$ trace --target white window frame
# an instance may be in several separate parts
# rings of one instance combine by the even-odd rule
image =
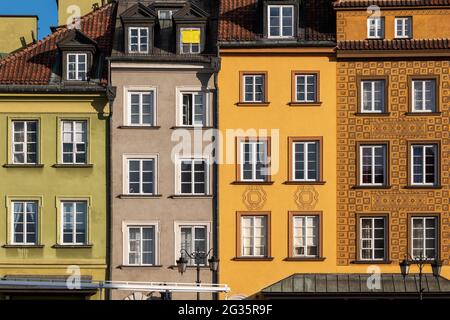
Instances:
[[[384,19],[381,17],[369,17],[367,20],[367,38],[370,39],[383,39],[384,37]],[[375,24],[372,27],[371,22],[375,20]],[[375,35],[371,35],[371,32],[373,28],[374,34]]]
[[[410,184],[416,186],[433,186],[437,184],[438,180],[438,170],[439,148],[437,144],[412,144],[410,147]],[[422,183],[414,183],[414,147],[418,147],[422,148],[422,158],[423,162],[421,163],[422,169]],[[434,169],[434,183],[426,183],[426,149],[431,148],[435,150]]]
[[[290,39],[294,37],[295,35],[294,29],[295,27],[295,6],[293,5],[268,5],[267,8],[267,29],[268,27],[267,34],[268,38],[277,39]],[[279,8],[280,12],[280,23],[279,28],[280,34],[279,36],[275,36],[271,35],[271,31],[270,17],[271,19],[270,13],[270,9],[272,8]],[[283,20],[283,14],[284,8],[288,8],[289,6],[292,10],[292,18],[291,35],[287,36],[283,36],[283,27],[284,29]]]
[[[63,119],[60,121],[61,143],[60,159],[62,164],[71,164],[75,165],[86,164],[89,162],[89,121],[82,119],[81,120],[75,119]],[[72,132],[71,130],[72,136],[72,152],[73,162],[65,162],[64,159],[64,133],[67,131],[64,131],[64,123],[68,122],[72,122]],[[85,142],[75,142],[75,133],[81,133],[75,130],[76,123],[84,123],[86,131],[80,131],[84,134]],[[85,162],[76,162],[76,154],[81,154],[84,152],[78,152],[76,146],[77,144],[81,144],[84,143],[85,147]]]
[[[267,140],[243,140],[239,142],[239,160],[240,180],[246,182],[263,182],[268,180],[269,176],[268,171],[269,173],[269,166],[270,168],[268,156],[269,152],[268,147],[269,149],[269,144]],[[257,158],[256,145],[259,144],[264,144],[265,146],[266,157],[265,162],[265,167],[263,170],[267,171],[265,176],[266,178],[261,179],[257,179],[256,176],[257,171],[256,170]],[[244,179],[244,144],[252,144],[252,157],[251,161],[252,171],[252,179]]]
[[[386,249],[386,245],[387,237],[386,239],[387,229],[386,231],[387,225],[387,220],[385,217],[365,216],[361,216],[359,219],[359,260],[364,261],[385,261],[387,252]],[[383,249],[383,258],[375,258],[375,240],[380,240],[381,238],[375,238],[375,220],[383,220],[383,237],[382,239],[384,244]],[[363,220],[371,220],[371,238],[363,238]],[[371,258],[363,258],[362,250],[371,250]],[[371,244],[370,248],[363,248],[363,241],[368,240]]]
[[[202,227],[206,228],[206,248],[208,252],[211,248],[211,222],[197,221],[175,221],[174,226],[175,249],[174,258],[174,262],[176,265],[176,260],[180,258],[181,252],[181,228],[187,228],[191,227],[193,228],[198,227],[198,228]],[[193,265],[190,258],[189,260],[188,265]]]
[[[25,245],[30,246],[37,245],[39,241],[39,215],[40,205],[39,201],[35,200],[19,200],[15,199],[10,202],[11,209],[10,213],[11,221],[11,227],[10,240],[12,245]],[[23,226],[24,242],[15,242],[15,232],[14,223],[15,225],[14,217],[15,213],[14,208],[14,203],[22,203],[24,207],[23,220],[22,224]],[[27,238],[28,238],[27,233],[27,224],[28,224],[26,207],[28,203],[32,203],[36,205],[36,210],[35,233],[35,242],[29,242]]]
[[[12,163],[15,164],[37,164],[39,161],[39,120],[26,120],[14,119],[11,121],[12,133],[12,142],[11,146],[12,150],[11,149]],[[24,134],[24,142],[16,142],[15,139],[16,130],[15,129],[15,123],[23,123],[24,127],[23,136]],[[28,155],[33,153],[29,152],[27,148],[28,144],[36,144],[36,154],[35,152],[36,162],[28,162]],[[33,131],[28,131],[28,123],[36,123],[36,131],[34,131],[36,137],[36,141],[28,141],[28,133],[33,133]],[[23,154],[24,160],[23,162],[18,162],[14,159],[16,154]],[[15,152],[15,145],[22,145],[22,152]]]
[[[437,81],[434,79],[413,79],[411,83],[412,88],[411,93],[412,105],[412,109],[411,107],[412,112],[420,112],[418,113],[428,112],[432,113],[437,111],[437,98],[436,94],[437,86]],[[430,82],[434,83],[434,92],[433,90],[432,95],[434,98],[434,105],[432,110],[427,109],[426,106],[426,82]],[[421,83],[422,97],[422,104],[420,109],[416,109],[415,91],[416,87],[416,83]]]
[[[240,222],[240,256],[243,257],[267,257],[269,253],[268,251],[269,245],[269,219],[267,215],[258,215],[256,212],[255,215],[244,215],[240,216],[241,221]],[[256,255],[255,252],[255,247],[256,248],[254,239],[255,235],[255,225],[254,220],[257,218],[264,218],[265,223],[264,244],[264,255]],[[245,255],[244,252],[244,243],[243,239],[244,235],[243,230],[243,219],[247,219],[249,218],[253,219],[252,240],[252,248],[253,254],[251,255]]]
[[[159,176],[158,172],[159,162],[159,155],[155,154],[124,154],[123,157],[123,194],[133,196],[133,195],[138,196],[150,196],[157,195],[159,190],[159,182],[158,180]],[[129,160],[137,160],[142,161],[149,160],[153,160],[154,164],[153,193],[129,193]],[[140,174],[140,188],[142,191],[142,171]]]
[[[160,261],[160,256],[159,258],[160,250],[160,238],[159,221],[123,221],[122,224],[123,246],[123,255],[122,257],[123,265],[132,267],[147,266],[155,266],[159,265]],[[129,228],[134,228],[132,227],[139,228],[153,227],[155,236],[154,242],[155,254],[155,264],[129,264]]]
[[[242,84],[243,88],[242,89],[243,94],[242,96],[243,102],[256,103],[260,103],[265,102],[266,98],[265,99],[266,82],[265,84],[266,79],[264,78],[266,78],[264,74],[245,74],[243,75]],[[262,93],[261,100],[257,100],[256,97],[256,78],[258,78],[259,77],[263,78],[262,79]],[[252,91],[251,93],[253,98],[249,100],[247,100],[246,95],[247,94],[246,87],[246,79],[248,78],[252,78]]]
[[[317,82],[318,77],[317,74],[302,74],[298,73],[300,74],[295,74],[295,102],[306,103],[313,103],[317,102],[318,98],[317,96],[318,94],[318,80]],[[303,100],[298,99],[299,91],[298,92],[299,78],[301,78],[302,77],[305,79],[304,84],[305,99]],[[308,87],[310,83],[311,80],[307,80],[309,79],[313,79],[312,81],[314,85],[314,99],[312,100],[308,99],[308,95],[310,92],[308,91]]]
[[[202,33],[201,35],[202,31],[201,28],[195,27],[187,27],[183,28],[180,28],[179,34],[180,52],[182,54],[200,54],[202,50],[202,40],[201,42]],[[199,31],[200,33],[200,41],[198,44],[198,51],[193,51],[193,43],[187,43],[188,46],[189,44],[189,51],[187,52],[184,51],[182,39],[182,32],[184,31]]]
[[[291,146],[292,150],[292,173],[291,173],[293,181],[303,181],[308,182],[319,181],[321,172],[320,173],[321,165],[320,163],[321,159],[320,151],[321,151],[320,141],[293,141]],[[296,179],[295,174],[297,169],[295,155],[295,146],[300,144],[304,146],[304,165],[303,169],[305,174],[305,179]],[[317,153],[316,156],[316,171],[317,175],[316,179],[309,178],[309,146],[315,144]]]
[[[388,160],[387,158],[388,154],[387,145],[359,145],[359,185],[362,186],[383,186],[388,183],[387,179],[388,167]],[[383,151],[384,162],[383,169],[384,183],[375,183],[375,149],[382,148],[384,152]],[[371,177],[371,183],[363,183],[363,148],[371,148],[371,168],[372,172]]]
[[[150,37],[149,31],[150,31],[148,27],[128,27],[128,51],[131,53],[141,53],[141,54],[150,52],[149,51],[149,47]],[[137,38],[138,42],[137,41],[138,50],[136,51],[132,51],[131,34],[132,30],[137,30],[138,34]],[[141,50],[141,31],[146,29],[147,33],[147,37],[146,50]]]
[[[400,39],[408,39],[412,37],[412,17],[396,17],[394,22],[395,28],[395,38]],[[398,22],[401,22],[401,29],[399,29]],[[409,24],[408,28],[406,27],[407,21]]]
[[[386,88],[386,84],[384,79],[376,79],[372,80],[361,80],[360,97],[360,103],[361,103],[360,107],[361,113],[385,113],[386,111],[386,91],[385,93]],[[371,87],[370,93],[371,97],[370,109],[364,109],[365,100],[364,97],[364,85],[368,83],[370,83]],[[375,105],[376,107],[376,83],[379,82],[383,85],[381,86],[382,102],[382,110],[376,110]]]
[[[160,9],[159,11],[158,9],[158,19],[161,20],[171,20],[173,15],[173,10],[164,9]],[[170,17],[168,18],[164,18],[166,19],[161,18],[162,15],[161,12],[168,12]]]
[[[193,156],[188,156],[176,157],[176,171],[175,169],[176,175],[176,194],[179,195],[195,196],[198,195],[210,195],[210,159],[206,156],[201,156],[195,155]],[[181,189],[181,163],[184,161],[191,161],[191,166],[194,161],[205,161],[205,193],[194,193],[196,192],[188,193],[182,193]],[[191,183],[192,191],[194,191],[194,170],[191,173]]]
[[[88,57],[86,53],[68,53],[66,57],[67,61],[66,66],[66,70],[67,74],[66,76],[68,81],[86,81],[88,76],[87,71],[88,61]],[[70,78],[70,74],[69,67],[70,64],[75,64],[75,78]],[[79,63],[80,65],[79,59],[80,55],[85,57],[85,66],[84,70],[80,69]],[[69,62],[71,56],[75,56],[75,62]],[[82,73],[83,71],[85,75],[85,79],[80,78],[80,73]]]
[[[128,87],[125,92],[126,96],[126,100],[125,105],[126,105],[125,112],[126,125],[136,127],[151,127],[156,126],[156,115],[157,117],[156,109],[157,111],[156,102],[157,102],[156,95],[156,88],[152,87],[147,88],[139,88],[133,89]],[[153,106],[151,111],[152,113],[152,119],[151,124],[143,123],[143,112],[142,96],[151,92],[153,96],[152,101]],[[131,123],[131,101],[132,101],[131,97],[134,93],[139,95],[139,123],[135,124]]]
[[[182,127],[199,128],[203,128],[208,126],[209,122],[209,98],[210,100],[209,88],[203,91],[201,87],[176,87],[177,106],[176,119],[177,126]],[[201,124],[195,123],[195,114],[193,114],[193,125],[183,125],[183,94],[193,94],[193,110],[195,113],[195,95],[203,95],[203,113],[204,111],[203,118],[203,123]]]
[[[429,249],[426,245],[426,240],[433,238],[427,238],[426,233],[427,228],[426,227],[426,220],[435,220],[435,232],[434,245],[435,257],[430,259],[436,259],[439,255],[439,241],[438,243],[439,237],[439,221],[438,217],[434,216],[412,216],[410,223],[411,228],[410,235],[410,248],[411,252],[410,252],[412,259],[416,259],[420,257],[414,255],[414,220],[422,220],[424,228],[423,229],[423,252],[422,250],[423,257],[426,257],[426,250]]]
[[[87,245],[89,242],[89,225],[90,221],[89,217],[90,209],[90,204],[88,200],[80,199],[65,199],[60,201],[60,244],[69,246],[74,245]],[[77,225],[76,215],[76,211],[73,212],[74,216],[73,217],[73,226],[72,234],[74,241],[70,242],[64,242],[64,203],[71,203],[73,207],[73,205],[77,203],[86,203],[85,221],[86,225],[85,226],[85,243],[76,242]],[[76,207],[73,209],[76,210]]]
[[[292,234],[292,251],[291,253],[293,257],[311,258],[320,257],[320,229],[321,231],[320,223],[321,223],[319,215],[294,215],[292,218],[292,229],[293,227]],[[296,254],[295,251],[296,251],[295,240],[298,236],[299,239],[301,237],[296,234],[296,220],[300,220],[300,219],[304,220],[303,223],[303,236],[304,246],[303,246],[305,254]],[[317,254],[313,255],[307,254],[309,246],[307,243],[308,238],[315,238]],[[315,230],[316,234],[308,237],[307,231],[308,227],[307,222],[312,219],[313,221],[313,228],[317,230]]]

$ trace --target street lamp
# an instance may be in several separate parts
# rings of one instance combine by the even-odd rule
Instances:
[[[206,261],[208,261],[209,267],[212,272],[216,272],[218,270],[219,260],[218,258],[211,254],[213,249],[211,248],[208,252],[200,251],[195,251],[190,253],[184,249],[180,250],[181,257],[176,261],[178,270],[182,274],[186,272],[188,263],[189,262],[187,258],[194,260],[196,267],[197,274],[196,283],[199,287],[201,283],[200,278],[200,272],[202,263],[206,258],[211,257]],[[197,300],[200,300],[200,294],[201,293],[197,292]]]
[[[422,300],[423,298],[423,293],[424,289],[422,287],[423,268],[425,264],[431,264],[433,276],[435,277],[439,277],[441,272],[442,264],[441,260],[424,257],[423,258],[422,254],[417,258],[413,258],[409,255],[405,255],[405,259],[400,262],[399,264],[401,272],[404,278],[409,274],[411,264],[416,264],[419,268],[419,299]]]

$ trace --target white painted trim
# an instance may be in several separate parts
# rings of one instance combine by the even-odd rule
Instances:
[[[209,114],[210,94],[210,90],[213,90],[208,87],[206,90],[202,90],[202,86],[178,86],[175,88],[176,100],[176,126],[186,126],[182,124],[182,117],[183,115],[182,110],[183,106],[182,93],[202,93],[204,102],[204,123],[202,126],[196,125],[192,125],[187,127],[202,128],[209,125],[210,118]]]
[[[210,195],[211,185],[211,174],[212,170],[211,165],[211,157],[207,155],[192,154],[194,155],[175,155],[175,181],[174,187],[175,185],[175,194],[180,195],[190,195],[194,196],[199,195]],[[189,194],[185,194],[181,193],[181,160],[202,160],[206,161],[206,185],[205,194],[194,194],[196,193]]]
[[[154,193],[149,195],[158,194],[159,190],[159,153],[153,154],[127,154],[122,154],[123,165],[122,170],[122,174],[123,194],[130,195],[128,188],[128,175],[129,177],[128,168],[128,159],[152,159],[155,161],[154,170]],[[140,194],[136,193],[135,195],[148,195],[146,194]],[[130,194],[133,195],[135,194]]]
[[[129,235],[128,231],[129,227],[140,227],[153,226],[155,229],[155,265],[158,265],[160,261],[160,230],[159,226],[160,222],[156,220],[148,220],[144,221],[136,220],[126,220],[122,222],[122,237],[123,241],[122,254],[122,264],[126,266],[137,266],[135,267],[144,266],[152,266],[147,264],[133,265],[129,264],[128,258],[129,244]]]
[[[173,229],[174,235],[174,263],[176,266],[176,261],[180,256],[180,252],[181,248],[180,227],[183,226],[206,226],[207,230],[207,250],[211,250],[211,241],[212,237],[211,230],[211,222],[209,221],[175,221],[174,224],[174,231]]]
[[[158,86],[148,86],[142,85],[144,86],[125,86],[123,89],[123,124],[127,126],[144,127],[152,127],[157,126],[158,122],[158,108],[157,104],[158,100]],[[135,124],[131,124],[130,115],[131,114],[130,109],[130,94],[134,92],[139,93],[149,92],[153,92],[153,122],[151,125]]]

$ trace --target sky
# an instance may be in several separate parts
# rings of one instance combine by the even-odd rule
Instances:
[[[49,34],[50,34],[50,26],[57,26],[57,13],[56,0],[0,0],[0,15],[18,14],[25,15],[36,15],[39,17],[38,26],[38,39],[41,39]]]

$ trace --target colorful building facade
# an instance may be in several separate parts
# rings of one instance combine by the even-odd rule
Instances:
[[[101,293],[94,288],[87,288],[83,285],[105,280],[107,275],[108,161],[108,142],[107,138],[109,107],[106,89],[107,80],[104,57],[110,55],[113,31],[114,4],[109,4],[81,18],[81,29],[60,28],[39,42],[0,61],[0,129],[1,133],[0,204],[2,211],[0,222],[0,278],[13,282],[6,285],[0,284],[0,299],[46,298],[71,299],[101,299]],[[23,283],[29,281],[45,281],[50,279],[64,281],[68,284],[61,287],[24,288]],[[78,287],[77,280],[84,284]],[[14,285],[14,281],[23,285]]]
[[[333,13],[327,1],[265,1],[247,0],[243,1],[221,1],[219,29],[221,68],[219,75],[219,129],[222,135],[221,162],[218,167],[219,183],[219,228],[220,263],[219,282],[228,284],[232,291],[222,298],[233,299],[258,297],[263,289],[295,273],[335,272],[335,242],[331,235],[336,235],[336,207],[335,203],[336,177],[336,100]],[[286,23],[282,28],[281,19]]]
[[[38,37],[38,17],[29,15],[0,15],[0,31],[2,34],[0,41],[0,58],[10,53],[26,46],[35,41]]]

